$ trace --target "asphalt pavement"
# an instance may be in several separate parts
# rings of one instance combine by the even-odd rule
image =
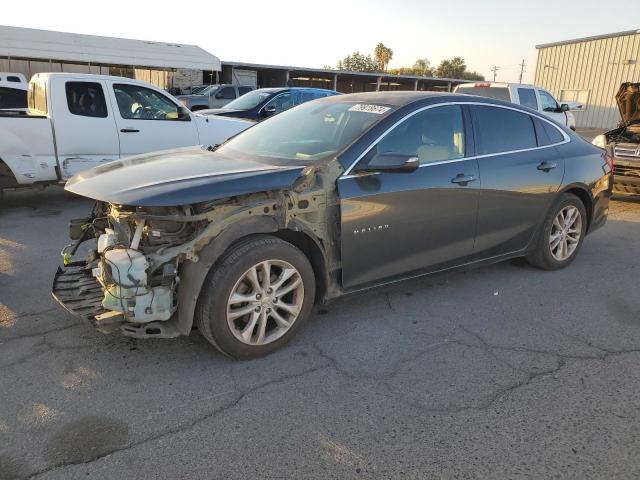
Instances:
[[[363,479],[376,478],[596,479],[640,478],[640,294],[640,203],[614,201],[607,226],[587,238],[580,256],[567,270],[546,273],[517,261],[460,273],[422,278],[352,296],[318,308],[306,329],[284,349],[264,359],[235,363],[218,354],[197,332],[178,339],[141,341],[105,335],[75,321],[53,303],[49,291],[61,249],[67,241],[67,220],[87,213],[91,203],[53,188],[40,192],[10,192],[0,210],[0,479]]]

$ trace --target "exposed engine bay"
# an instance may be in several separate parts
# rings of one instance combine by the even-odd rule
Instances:
[[[178,293],[185,270],[185,263],[202,263],[200,256],[204,248],[216,242],[216,237],[227,228],[236,226],[245,221],[269,219],[273,232],[284,228],[311,232],[321,243],[331,265],[337,266],[338,251],[335,231],[336,221],[328,221],[328,215],[337,215],[337,198],[332,188],[323,189],[323,173],[309,172],[296,185],[296,190],[257,193],[180,207],[132,207],[97,201],[91,216],[70,221],[70,238],[75,241],[61,251],[66,270],[59,269],[54,285],[54,297],[68,309],[83,292],[82,288],[87,287],[97,309],[88,308],[85,317],[104,333],[118,331],[137,338],[158,337],[173,337],[188,333],[191,327],[191,315],[201,285],[191,280],[183,288],[192,305],[182,316],[178,315]],[[74,261],[80,245],[92,242],[83,262]],[[206,272],[212,265],[208,263],[202,267]]]
[[[627,126],[616,129],[611,131],[607,133],[607,139],[609,143],[635,143],[640,144],[640,125],[636,124],[636,125]]]

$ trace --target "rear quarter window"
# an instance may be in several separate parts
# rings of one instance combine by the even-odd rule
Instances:
[[[66,82],[65,87],[68,107],[71,114],[76,115],[90,117],[104,118],[108,116],[105,98],[102,87],[99,83],[91,82]]]
[[[538,118],[534,118],[534,122],[539,146],[544,146],[556,144],[564,141],[564,137],[560,131],[556,128],[547,122]]]
[[[528,149],[537,147],[536,135],[532,117],[525,113],[505,108],[475,105],[471,107],[475,129],[477,133],[477,149],[479,154],[484,155]]]

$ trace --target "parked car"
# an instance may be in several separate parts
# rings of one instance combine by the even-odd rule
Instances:
[[[621,85],[616,95],[616,100],[621,116],[621,121],[618,127],[594,138],[592,143],[598,147],[605,149],[614,157],[614,193],[622,195],[640,195],[640,83],[625,82]]]
[[[486,98],[424,92],[382,92],[334,96],[303,104],[253,126],[213,151],[197,148],[135,157],[93,169],[68,181],[66,190],[97,200],[91,215],[72,222],[73,244],[64,250],[67,266],[56,271],[52,294],[68,310],[94,323],[102,331],[119,331],[138,338],[188,336],[193,326],[220,351],[234,358],[249,358],[267,354],[284,345],[305,324],[315,301],[325,301],[344,294],[416,276],[521,257],[547,271],[566,267],[575,259],[586,235],[605,224],[611,192],[611,160],[599,149],[544,116],[513,104]],[[97,247],[86,260],[73,261],[72,254],[84,240],[97,238]]]
[[[296,105],[327,96],[339,95],[339,92],[325,89],[292,87],[293,88],[265,88],[256,90],[248,93],[226,105],[224,108],[202,110],[198,113],[205,115],[211,115],[241,118],[259,121],[289,109]]]
[[[18,73],[0,72],[0,110],[6,109],[15,110],[24,110],[27,106],[27,84],[26,79],[23,74]]]
[[[251,86],[244,86],[225,84],[208,85],[196,94],[186,95],[181,95],[177,97],[181,103],[192,111],[197,111],[212,108],[217,108],[222,107],[239,97],[253,90]]]
[[[575,131],[576,126],[575,117],[570,110],[581,110],[584,106],[575,102],[559,104],[557,100],[547,91],[538,87],[532,85],[508,83],[477,82],[475,83],[466,83],[455,86],[454,93],[474,95],[502,100],[525,106],[542,113],[558,123],[567,127]]]
[[[218,144],[253,124],[244,120],[207,117],[194,114],[180,104],[175,98],[151,84],[126,78],[97,75],[61,73],[42,73],[34,76],[29,85],[29,112],[0,112],[0,189],[37,183],[51,183],[65,180],[80,172],[98,164],[146,152],[200,144],[211,145]]]

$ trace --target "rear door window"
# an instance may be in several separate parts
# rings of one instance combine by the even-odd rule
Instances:
[[[70,113],[74,115],[103,118],[108,116],[104,93],[102,87],[99,83],[91,82],[67,82],[65,85],[67,103]]]
[[[537,147],[536,135],[532,117],[525,113],[505,108],[489,106],[471,105],[474,123],[478,138],[476,142],[478,154],[483,155],[522,150]]]
[[[239,96],[240,96],[251,91],[252,89],[251,87],[247,86],[240,86],[239,88],[238,86]]]
[[[520,100],[520,104],[529,108],[536,110],[538,110],[538,104],[534,90],[530,88],[518,88],[518,95]]]

